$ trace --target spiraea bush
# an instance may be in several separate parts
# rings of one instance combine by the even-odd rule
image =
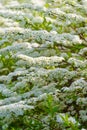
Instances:
[[[64,130],[87,130],[87,0],[14,0],[0,0],[0,130]]]

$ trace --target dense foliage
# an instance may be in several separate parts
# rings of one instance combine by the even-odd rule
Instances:
[[[87,0],[23,0],[0,0],[0,130],[64,130],[87,130]]]

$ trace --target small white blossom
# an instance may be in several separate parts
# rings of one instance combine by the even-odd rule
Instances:
[[[36,17],[32,19],[32,23],[34,24],[39,23],[40,25],[43,21],[43,18],[41,17]]]

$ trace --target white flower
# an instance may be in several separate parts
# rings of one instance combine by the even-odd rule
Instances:
[[[86,97],[84,98],[78,98],[76,102],[78,105],[82,105],[83,106],[87,105],[87,98]]]
[[[81,55],[85,55],[87,52],[87,47],[84,48],[79,51],[80,56]]]
[[[8,1],[4,0],[4,1],[0,0],[0,61],[0,119],[3,130],[10,128],[10,125],[13,124],[14,120],[20,119],[20,116],[27,116],[25,112],[27,110],[31,113],[33,108],[34,109],[40,105],[43,107],[44,101],[46,101],[48,95],[52,95],[54,99],[54,106],[58,105],[61,113],[56,113],[56,121],[61,129],[65,129],[65,121],[67,120],[68,124],[72,124],[74,126],[80,124],[76,121],[75,116],[78,109],[77,120],[80,121],[82,130],[85,130],[83,124],[87,123],[87,108],[86,110],[87,102],[87,97],[86,99],[87,91],[87,59],[86,61],[87,53],[87,41],[87,20],[86,16],[87,12],[86,6],[87,0],[82,0],[80,1],[76,0],[72,1],[66,0],[29,0],[31,1],[26,0],[26,3],[22,2],[23,1],[18,2],[18,0],[14,1],[12,0]],[[49,125],[49,120],[51,117],[47,115],[43,112],[39,113],[41,118],[40,121],[44,120],[48,125],[48,127],[45,127],[44,130],[50,130]],[[11,61],[8,52],[10,52],[12,56],[12,60]],[[75,104],[74,105],[74,91],[76,96],[75,100]],[[38,26],[37,31],[33,28]],[[37,116],[37,113],[33,113],[35,117]],[[62,113],[65,109],[66,113]],[[15,65],[13,67],[13,60]],[[45,16],[46,22],[44,19]]]
[[[43,22],[43,18],[41,17],[35,17],[32,19],[32,23],[35,24],[36,23],[41,24]]]
[[[62,113],[60,117],[60,115],[57,115],[56,117],[56,121],[59,123],[63,123],[63,121],[61,117],[61,116],[64,116],[66,115],[63,114]]]
[[[87,0],[82,0],[83,5],[87,13],[87,7],[86,9],[87,5]]]
[[[15,116],[22,115],[23,115],[24,111],[25,110],[29,109],[33,109],[34,107],[33,106],[29,106],[25,104],[23,104],[20,102],[18,103],[17,103],[6,105],[0,107],[0,118],[5,118],[7,116],[11,117],[11,115],[13,112]]]
[[[72,117],[69,117],[69,121],[73,123],[74,124],[76,124],[76,120]]]
[[[32,4],[33,3],[36,5],[43,6],[44,4],[44,0],[39,0],[41,1],[38,0],[34,0],[36,1],[32,0]]]
[[[85,110],[81,110],[79,111],[80,117],[83,122],[86,122],[87,120],[87,109]]]
[[[72,59],[71,57],[68,61],[68,63],[73,64],[74,64],[75,67],[86,67],[87,63],[87,60],[82,61],[84,60],[79,60],[72,57]]]
[[[83,88],[87,86],[87,82],[83,79],[85,78],[81,78],[77,80],[72,83],[70,87],[72,88],[77,86],[81,86],[79,87]]]

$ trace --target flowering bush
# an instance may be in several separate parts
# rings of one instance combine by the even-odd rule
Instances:
[[[66,0],[18,0],[12,1],[14,0],[0,0],[0,130],[64,130],[87,130],[87,0],[72,0],[74,1]]]

